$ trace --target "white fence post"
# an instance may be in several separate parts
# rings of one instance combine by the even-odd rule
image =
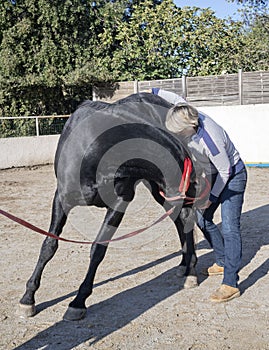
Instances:
[[[139,87],[138,80],[135,80],[134,83],[134,93],[138,93],[139,91]]]
[[[35,118],[36,132],[36,136],[39,136],[39,126],[38,117]]]
[[[238,72],[238,79],[239,95],[239,104],[242,105],[243,105],[243,74],[242,69],[239,69]]]
[[[92,93],[92,100],[94,101],[98,100],[97,99],[96,93],[94,88],[93,86]]]
[[[182,96],[185,100],[187,97],[187,78],[184,74],[182,77]]]

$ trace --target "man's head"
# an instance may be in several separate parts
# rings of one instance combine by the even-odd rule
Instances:
[[[198,112],[195,108],[190,105],[186,103],[182,103],[176,105],[169,110],[167,114],[165,124],[167,129],[173,133],[186,135],[193,134],[196,130],[198,126]]]

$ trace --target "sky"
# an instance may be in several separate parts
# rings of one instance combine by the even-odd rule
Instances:
[[[234,14],[240,7],[234,3],[231,3],[225,0],[207,0],[209,1],[203,0],[173,0],[176,5],[181,7],[186,6],[194,6],[202,8],[205,8],[210,7],[215,13],[217,17],[222,18],[226,18],[230,16],[234,19],[240,19],[240,15],[236,14],[235,16]]]

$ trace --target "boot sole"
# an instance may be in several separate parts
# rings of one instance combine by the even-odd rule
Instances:
[[[239,290],[238,292],[235,293],[229,297],[224,299],[218,299],[210,298],[211,302],[217,303],[226,302],[238,297],[240,297],[241,294]]]

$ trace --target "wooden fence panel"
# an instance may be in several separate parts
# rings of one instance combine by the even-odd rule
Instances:
[[[134,81],[129,81],[127,82],[118,82],[113,84],[109,84],[99,85],[93,88],[93,99],[101,100],[104,101],[112,103],[129,95],[133,93],[134,93],[135,87],[134,89],[135,83]]]
[[[219,76],[197,77],[187,77],[188,101],[197,106],[208,105],[206,106],[223,105],[230,105],[239,104],[239,93],[238,78],[238,74],[227,74]]]
[[[120,82],[109,86],[104,86],[93,89],[97,99],[109,102],[113,102],[136,92],[149,91],[152,87],[161,88],[165,90],[173,92],[186,97],[189,102],[196,106],[210,106],[227,105],[250,104],[260,104],[269,103],[269,71],[257,72],[242,72],[239,70],[238,74],[227,74],[216,76],[209,76],[187,77],[180,78],[145,81]]]
[[[139,91],[146,91],[152,88],[159,88],[173,92],[179,95],[183,95],[182,79],[181,78],[178,78],[174,79],[155,80],[147,81],[143,81],[139,82]]]
[[[269,103],[269,72],[244,72],[243,75],[243,104],[258,104]]]

